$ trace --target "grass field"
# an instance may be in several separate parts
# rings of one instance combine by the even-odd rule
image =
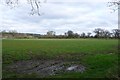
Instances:
[[[28,77],[39,78],[39,75],[35,74],[19,74],[12,71],[13,70],[9,71],[6,68],[6,67],[19,61],[38,60],[56,60],[73,61],[80,64],[84,65],[86,68],[86,69],[83,73],[75,72],[62,72],[62,73],[58,75],[46,76],[48,77],[67,78],[71,77],[78,78],[101,78],[99,77],[103,78],[108,77],[108,78],[117,76],[117,72],[118,52],[118,40],[110,39],[111,40],[99,39],[43,39],[37,40],[13,39],[5,39],[3,40],[2,41],[2,47],[3,65],[3,78],[15,78],[13,77],[21,78]]]

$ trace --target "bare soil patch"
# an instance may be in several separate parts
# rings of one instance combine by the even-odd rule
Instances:
[[[6,70],[21,74],[32,74],[34,73],[40,75],[44,77],[47,76],[60,74],[64,72],[78,72],[83,73],[85,70],[85,66],[84,66],[80,64],[76,64],[73,60],[72,62],[70,61],[55,60],[29,60],[27,61],[19,61],[6,67]]]

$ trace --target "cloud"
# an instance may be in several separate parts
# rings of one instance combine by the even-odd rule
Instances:
[[[117,12],[111,13],[110,14],[110,10],[107,6],[107,2],[104,0],[81,0],[83,1],[78,0],[74,0],[74,3],[73,0],[48,0],[47,3],[42,3],[42,7],[40,9],[42,16],[34,15],[33,16],[29,15],[31,7],[26,2],[22,2],[17,8],[11,9],[8,6],[0,4],[0,17],[2,17],[0,20],[1,22],[2,30],[16,30],[19,32],[35,33],[46,34],[47,31],[51,30],[56,31],[57,34],[65,34],[63,33],[69,30],[73,30],[74,32],[78,32],[79,34],[83,32],[87,32],[86,33],[91,31],[91,33],[94,29],[99,27],[102,28],[110,30],[119,27],[117,26],[118,20],[117,22],[118,18]]]

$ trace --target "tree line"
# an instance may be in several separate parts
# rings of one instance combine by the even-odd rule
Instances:
[[[84,32],[80,34],[76,33],[75,34],[72,30],[68,30],[68,31],[63,34],[65,35],[56,35],[55,31],[49,31],[44,35],[40,34],[26,33],[19,33],[15,30],[7,31],[4,30],[0,32],[0,33],[2,36],[2,38],[106,38],[107,39],[112,38],[116,38],[116,39],[120,38],[120,29],[115,29],[111,30],[111,32],[108,30],[106,30],[101,28],[98,28],[94,29],[93,33],[96,35],[92,35],[92,33],[91,32],[85,33]]]

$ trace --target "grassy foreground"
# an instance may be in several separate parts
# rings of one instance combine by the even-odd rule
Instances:
[[[16,78],[25,77],[39,77],[36,75],[23,75],[15,74],[12,72],[7,72],[4,68],[5,67],[9,65],[18,61],[37,59],[51,59],[58,58],[72,61],[73,60],[83,64],[86,66],[86,71],[82,73],[72,72],[74,73],[69,73],[69,72],[55,76],[51,76],[49,77],[66,78],[72,77],[77,78],[77,77],[82,78],[99,78],[99,77],[103,78],[108,77],[108,78],[117,76],[117,72],[118,52],[118,40],[114,40],[96,39],[50,39],[32,40],[25,40],[13,39],[15,40],[9,39],[5,39],[3,40],[2,41],[2,48],[3,64],[3,78],[9,78],[18,77]],[[81,56],[78,56],[79,55]]]

